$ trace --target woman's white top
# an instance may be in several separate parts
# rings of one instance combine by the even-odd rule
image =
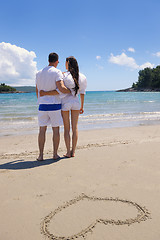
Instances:
[[[72,100],[76,100],[76,98],[79,102],[78,94],[85,94],[85,92],[87,85],[87,80],[84,74],[80,73],[79,74],[79,89],[75,97],[75,91],[73,90],[75,86],[74,80],[70,72],[65,72],[64,74],[63,72],[63,77],[64,85],[71,90],[71,93],[69,94],[63,94],[62,99],[62,104],[67,101],[70,100],[70,101]]]

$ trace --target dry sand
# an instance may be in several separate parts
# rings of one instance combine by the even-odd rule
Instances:
[[[0,240],[32,240],[49,239],[49,236],[56,240],[65,239],[80,239],[84,236],[86,240],[160,240],[160,234],[160,126],[141,126],[139,127],[95,130],[89,131],[81,131],[79,134],[79,139],[76,157],[68,159],[64,158],[57,161],[52,161],[52,147],[51,134],[47,133],[47,140],[45,150],[45,161],[41,162],[34,161],[38,154],[36,135],[14,136],[0,137],[1,154],[0,167]],[[62,135],[59,152],[62,157],[65,152],[65,148]]]

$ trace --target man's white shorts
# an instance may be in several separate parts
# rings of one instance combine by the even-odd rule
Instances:
[[[58,110],[54,111],[38,111],[38,120],[39,126],[46,126],[51,125],[53,127],[57,127],[63,125],[63,122],[61,114],[61,110]]]

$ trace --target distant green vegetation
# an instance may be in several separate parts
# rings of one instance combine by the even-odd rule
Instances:
[[[160,65],[155,68],[151,69],[152,68],[145,68],[144,70],[140,70],[139,73],[138,81],[135,83],[133,83],[132,88],[136,90],[160,90]]]
[[[28,92],[35,92],[36,91],[36,87],[32,86],[21,86],[17,87],[13,87],[16,88],[17,91]]]
[[[15,92],[16,90],[16,89],[7,85],[4,84],[6,83],[1,83],[0,88],[0,93],[7,92]]]
[[[34,92],[36,91],[36,87],[32,86],[25,86],[13,87],[6,85],[4,84],[6,83],[1,83],[0,88],[0,93],[23,93],[23,92],[27,93]]]

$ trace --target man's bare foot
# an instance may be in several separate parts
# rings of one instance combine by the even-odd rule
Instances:
[[[38,155],[40,156],[37,158],[37,161],[43,161],[43,159],[44,161],[43,156]]]
[[[53,157],[54,160],[60,159],[60,156],[58,154],[54,154]]]

